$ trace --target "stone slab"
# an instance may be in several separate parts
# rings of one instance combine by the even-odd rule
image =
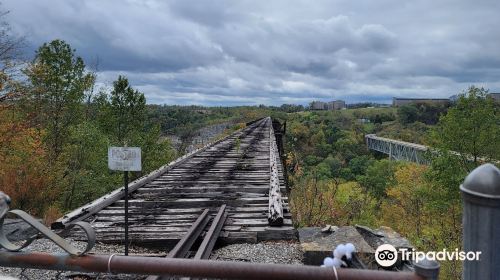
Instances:
[[[362,235],[358,232],[354,226],[343,226],[332,232],[322,232],[320,227],[307,227],[299,229],[299,238],[304,255],[304,263],[310,265],[321,265],[325,257],[332,256],[333,249],[340,244],[351,243],[355,245],[358,256],[367,255],[374,255],[374,250],[364,239]]]
[[[371,247],[375,249],[379,246],[383,244],[390,244],[397,248],[413,248],[409,241],[391,228],[382,226],[379,228],[373,230],[369,228],[364,226],[356,225],[357,230],[363,237]]]

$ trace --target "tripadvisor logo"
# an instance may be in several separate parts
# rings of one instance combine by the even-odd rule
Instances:
[[[390,267],[394,265],[396,263],[398,255],[395,247],[389,244],[383,244],[378,247],[375,253],[375,259],[378,264],[383,267]]]
[[[417,262],[425,258],[426,259],[440,261],[452,260],[467,261],[479,261],[481,253],[480,251],[472,251],[466,252],[455,249],[454,251],[450,251],[446,249],[439,251],[431,251],[427,252],[417,251],[415,249],[403,248],[399,248],[399,251],[393,246],[389,244],[381,244],[375,252],[375,259],[378,264],[383,267],[390,267],[394,265],[397,261],[399,256],[401,259],[401,261],[412,261]]]

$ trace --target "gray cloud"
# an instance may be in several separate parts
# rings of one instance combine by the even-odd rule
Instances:
[[[34,50],[44,42],[59,38],[68,41],[89,64],[99,57],[99,83],[108,87],[118,74],[126,75],[134,85],[145,93],[150,103],[224,105],[300,103],[304,104],[314,99],[327,99],[341,98],[351,102],[360,101],[389,101],[391,96],[446,97],[475,84],[496,91],[500,90],[500,60],[498,53],[500,34],[496,30],[500,23],[496,13],[500,8],[498,1],[443,0],[438,2],[427,0],[403,3],[393,0],[370,1],[327,0],[309,1],[233,1],[225,0],[203,1],[171,1],[139,0],[117,1],[7,0],[2,7],[11,11],[9,19],[14,31],[27,37],[30,45],[26,52],[32,55]]]

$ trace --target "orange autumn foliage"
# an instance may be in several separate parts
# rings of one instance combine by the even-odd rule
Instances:
[[[14,107],[0,106],[0,190],[11,196],[12,202],[11,207],[21,209],[29,212],[34,215],[39,215],[55,201],[58,193],[57,189],[51,187],[54,180],[54,177],[50,168],[47,164],[47,156],[46,151],[42,142],[43,131],[30,127]]]

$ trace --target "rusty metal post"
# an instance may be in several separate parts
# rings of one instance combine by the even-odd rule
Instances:
[[[500,275],[500,170],[492,164],[484,164],[475,169],[465,178],[464,183],[460,186],[463,202],[463,251],[481,252],[479,261],[471,260],[465,260],[463,264],[463,269],[462,278],[466,280],[473,279],[497,279]]]

